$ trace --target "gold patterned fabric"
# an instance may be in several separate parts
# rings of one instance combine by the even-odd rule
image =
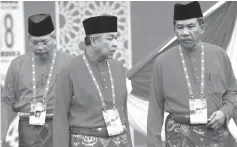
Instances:
[[[224,147],[224,141],[223,128],[216,130],[206,128],[204,125],[200,126],[201,125],[197,126],[193,125],[192,126],[176,123],[172,118],[168,116],[166,120],[165,128],[166,138],[166,147]]]
[[[130,147],[128,141],[128,137],[126,133],[124,134],[112,137],[100,137],[90,136],[79,134],[70,134],[70,147]]]

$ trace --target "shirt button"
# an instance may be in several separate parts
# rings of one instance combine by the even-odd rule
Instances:
[[[29,144],[33,145],[34,143],[34,141],[30,141]]]
[[[197,71],[197,68],[195,68],[195,71]]]
[[[199,79],[199,77],[196,78]]]

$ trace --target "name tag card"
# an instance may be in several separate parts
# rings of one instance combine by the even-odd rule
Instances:
[[[118,110],[116,109],[108,109],[110,110],[106,110],[102,111],[103,115],[106,125],[109,136],[112,136],[122,134],[124,132],[124,128],[121,122],[121,121]]]
[[[31,103],[31,108],[29,120],[29,124],[32,125],[43,125],[45,124],[46,114],[46,105],[40,102],[36,102],[34,103],[35,102]]]
[[[207,103],[206,99],[202,98],[204,99],[189,99],[190,115],[190,123],[193,124],[206,124],[207,122]]]

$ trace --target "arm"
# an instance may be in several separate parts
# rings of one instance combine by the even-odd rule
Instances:
[[[68,113],[70,104],[70,100],[72,96],[72,85],[70,77],[68,71],[68,70],[66,67],[61,70],[61,71],[56,85],[54,107],[54,125],[53,131],[54,129],[53,137],[54,147],[69,147],[69,130]]]
[[[12,112],[13,105],[14,105],[16,101],[15,84],[15,75],[14,68],[16,67],[16,63],[14,59],[8,69],[5,80],[5,82],[2,93],[1,100],[1,118],[5,118],[1,120],[1,140],[5,140],[5,139],[8,129],[10,121],[9,119],[10,119],[9,117]]]
[[[150,89],[149,106],[148,110],[147,127],[147,146],[150,147],[162,147],[161,134],[162,127],[163,123],[164,115],[164,103],[162,77],[162,70],[161,65],[160,65],[158,60],[155,60],[155,62],[153,68],[151,83]]]
[[[236,103],[236,99],[237,87],[236,79],[234,75],[234,74],[229,57],[228,56],[225,52],[224,54],[224,59],[223,57],[224,66],[224,70],[227,83],[227,87],[226,91],[223,96],[222,101],[222,107],[220,109],[224,114],[226,118],[226,122],[227,126],[230,119],[233,115],[234,103]]]

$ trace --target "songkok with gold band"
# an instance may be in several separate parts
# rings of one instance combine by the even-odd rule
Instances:
[[[174,18],[172,19],[177,20],[184,20],[194,18],[204,17],[203,16],[202,12],[199,2],[195,1],[192,2],[185,5],[178,3],[177,2],[174,6]]]
[[[91,17],[87,19],[84,20],[83,23],[84,28],[86,36],[93,34],[103,33],[116,32],[117,32],[117,17],[115,16],[97,16],[95,17]]]
[[[29,17],[28,22],[28,33],[33,36],[43,36],[49,34],[54,31],[54,26],[50,15],[48,14],[35,14],[37,15],[33,15]]]

